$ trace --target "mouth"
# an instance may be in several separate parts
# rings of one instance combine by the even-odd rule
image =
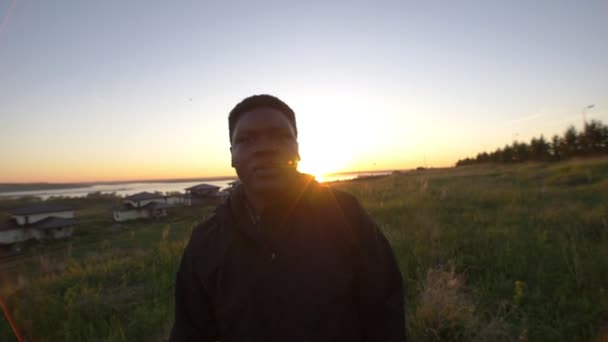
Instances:
[[[268,163],[260,164],[254,167],[255,174],[264,177],[275,177],[279,176],[289,170],[294,169],[293,162],[289,163]]]

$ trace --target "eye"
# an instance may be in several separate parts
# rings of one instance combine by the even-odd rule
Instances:
[[[245,137],[241,137],[238,139],[237,140],[238,143],[249,144],[255,142],[255,138],[251,136],[243,136]]]
[[[275,138],[281,141],[288,141],[292,139],[292,135],[287,132],[284,132],[276,134]]]

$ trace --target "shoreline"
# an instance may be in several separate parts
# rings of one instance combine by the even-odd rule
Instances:
[[[207,177],[195,178],[173,179],[134,180],[109,181],[89,182],[59,183],[43,182],[21,183],[0,183],[0,195],[5,192],[36,191],[55,190],[78,189],[101,185],[115,185],[139,183],[149,184],[160,183],[174,183],[195,182],[218,181],[235,180],[236,176],[224,176],[220,177]]]

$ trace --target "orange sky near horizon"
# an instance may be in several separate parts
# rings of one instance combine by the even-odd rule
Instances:
[[[578,118],[563,111],[562,118],[549,125],[536,126],[537,118],[503,122],[498,131],[493,119],[462,116],[452,122],[441,123],[441,119],[448,116],[440,113],[441,107],[418,108],[410,106],[406,108],[394,99],[370,96],[353,99],[348,91],[340,93],[326,89],[326,96],[318,92],[310,97],[287,93],[282,98],[294,108],[298,124],[301,160],[300,171],[320,176],[331,173],[413,169],[417,167],[453,167],[457,160],[485,151],[490,151],[514,140],[527,141],[533,136],[561,134],[568,122],[575,123]],[[231,168],[226,114],[219,112],[206,126],[197,115],[177,125],[165,124],[163,130],[156,128],[156,132],[148,132],[145,127],[131,127],[124,139],[107,140],[95,138],[95,133],[79,132],[57,137],[48,149],[44,150],[46,137],[36,137],[30,144],[9,149],[3,159],[12,161],[0,167],[0,183],[49,182],[53,183],[169,179],[235,176],[235,171]],[[227,101],[223,110],[227,113],[233,104]],[[418,114],[403,114],[412,111]]]
[[[461,115],[455,121],[441,122],[451,115],[441,114],[442,104],[426,108],[401,105],[396,99],[370,96],[364,97],[350,96],[349,90],[341,93],[325,89],[327,95],[311,91],[314,102],[304,95],[287,93],[281,97],[295,109],[298,124],[301,161],[299,170],[319,176],[330,173],[412,169],[418,167],[453,167],[457,160],[485,151],[491,151],[515,140],[526,141],[535,136],[561,134],[569,122],[575,124],[579,116],[555,110],[562,118],[550,124],[534,125],[544,113],[514,121],[506,121],[496,127],[495,119]],[[143,127],[133,126],[124,129],[129,132],[120,139],[106,140],[94,133],[84,132],[66,133],[50,142],[45,141],[48,137],[36,137],[26,145],[3,149],[3,159],[11,162],[0,165],[0,183],[50,182],[54,183],[193,178],[235,176],[235,171],[231,168],[226,114],[218,111],[213,120],[194,115],[180,123],[168,124],[167,118]],[[226,100],[223,111],[227,113],[233,104]],[[155,127],[151,133],[147,127]],[[597,111],[605,115],[607,111]]]
[[[235,176],[230,164],[227,115],[246,96],[266,93],[279,97],[294,109],[298,125],[301,160],[300,171],[315,174],[453,166],[458,160],[505,146],[515,140],[529,142],[532,137],[561,135],[569,125],[582,126],[582,115],[608,123],[608,20],[608,1],[555,2],[536,2],[354,2],[348,6],[338,2],[249,2],[231,3],[187,2],[176,5],[133,1],[121,2],[120,10],[105,1],[0,2],[0,183],[49,182],[80,182],[193,178]]]

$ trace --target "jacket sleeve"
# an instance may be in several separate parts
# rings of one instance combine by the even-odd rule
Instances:
[[[204,342],[214,342],[219,340],[217,326],[214,318],[210,299],[202,283],[196,273],[194,265],[195,257],[192,239],[184,251],[182,258],[176,277],[175,292],[175,317],[169,340],[171,342],[199,341]]]
[[[384,342],[393,341],[401,342],[406,340],[404,304],[404,291],[403,282],[399,267],[391,247],[384,235],[374,221],[360,205],[354,197],[351,206],[355,216],[354,227],[356,238],[355,250],[356,266],[356,298],[364,336],[364,341]]]

